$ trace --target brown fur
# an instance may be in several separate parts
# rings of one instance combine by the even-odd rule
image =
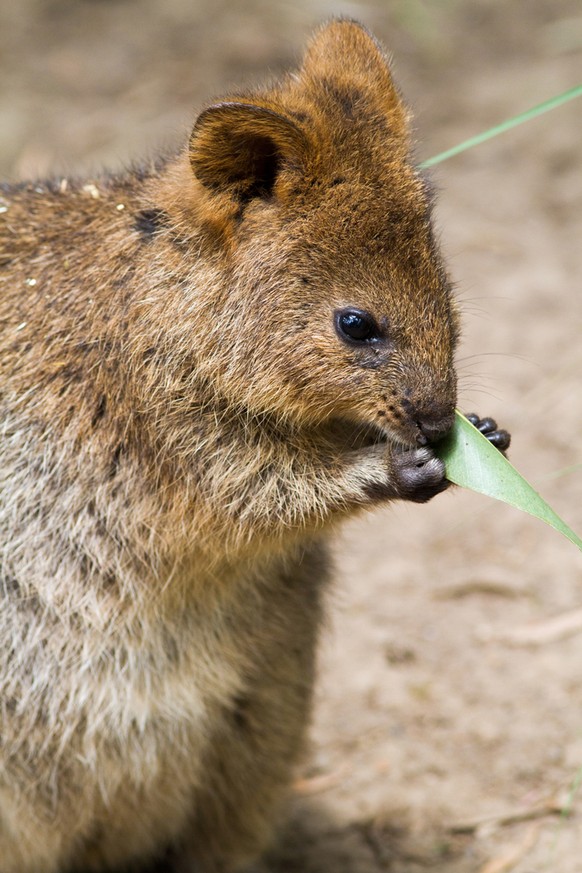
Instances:
[[[316,34],[299,72],[267,90],[231,96],[201,112],[185,151],[147,170],[82,182],[65,180],[0,189],[1,464],[0,755],[0,873],[60,873],[69,869],[104,870],[170,853],[174,870],[230,871],[262,851],[302,748],[314,674],[314,652],[326,572],[325,533],[334,522],[383,499],[425,500],[445,487],[443,468],[419,433],[423,423],[442,433],[450,426],[456,386],[453,362],[457,323],[447,278],[433,239],[426,185],[411,162],[406,113],[380,48],[358,24],[335,20]],[[349,305],[371,312],[387,337],[378,347],[349,345],[336,335],[333,312]]]

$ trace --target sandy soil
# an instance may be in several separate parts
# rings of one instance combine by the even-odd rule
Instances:
[[[330,620],[324,636],[310,761],[299,778],[291,826],[261,873],[422,873],[582,873],[582,687],[582,556],[549,529],[505,506],[457,490],[424,507],[396,506],[350,524],[336,541],[337,583],[330,598]],[[0,172],[14,178],[56,170],[87,171],[102,164],[114,167],[182,137],[204,98],[292,64],[313,24],[335,12],[364,20],[393,51],[399,81],[416,109],[420,157],[429,155],[580,82],[582,11],[577,0],[532,0],[519,4],[492,0],[307,2],[200,0],[4,0],[0,8]],[[556,478],[549,474],[581,462],[582,276],[582,100],[444,164],[433,174],[442,190],[437,217],[464,307],[464,341],[459,355],[462,407],[494,415],[514,434],[511,458],[578,531],[582,531],[581,468]]]

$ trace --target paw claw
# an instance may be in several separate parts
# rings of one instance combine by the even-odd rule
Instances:
[[[489,433],[493,432],[497,430],[497,424],[495,420],[489,417],[480,420],[476,426],[479,431],[485,435]]]
[[[504,453],[510,447],[511,438],[510,434],[505,429],[498,429],[497,423],[493,418],[487,417],[482,419],[475,413],[470,413],[465,416],[469,422],[479,430],[489,441],[494,446]]]

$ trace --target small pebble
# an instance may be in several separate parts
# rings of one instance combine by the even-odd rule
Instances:
[[[82,187],[83,192],[87,193],[94,199],[100,199],[100,194],[99,190],[96,185],[92,183],[88,183]]]

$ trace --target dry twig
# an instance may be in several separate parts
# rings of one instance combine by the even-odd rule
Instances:
[[[564,815],[566,811],[563,804],[553,800],[527,809],[519,810],[498,814],[494,814],[462,822],[452,824],[448,828],[449,832],[458,834],[467,833],[472,833],[486,826],[493,829],[540,818],[552,815]]]
[[[326,791],[341,783],[347,773],[347,768],[344,767],[328,773],[323,773],[312,777],[300,778],[294,781],[293,788],[296,793],[302,795],[307,796]]]
[[[501,640],[516,645],[525,646],[532,645],[541,645],[557,641],[573,635],[582,631],[582,609],[576,609],[546,620],[523,626],[502,634]]]
[[[502,854],[487,862],[478,873],[509,873],[516,865],[533,847],[537,841],[539,834],[539,826],[532,826],[527,831],[522,840],[515,846],[509,849]]]

